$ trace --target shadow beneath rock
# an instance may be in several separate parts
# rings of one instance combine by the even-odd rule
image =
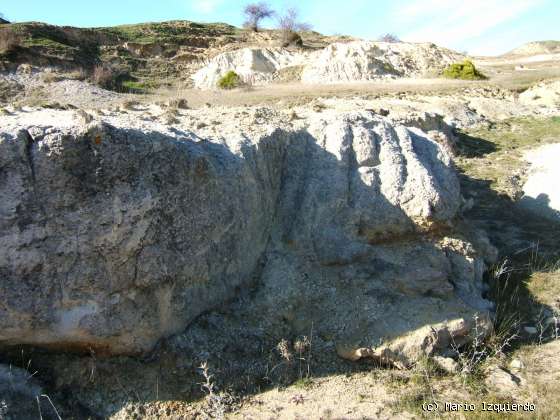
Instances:
[[[482,138],[472,136],[464,132],[458,131],[457,134],[456,149],[456,153],[460,156],[471,158],[482,157],[493,152],[497,151],[495,143],[489,141]]]
[[[522,327],[526,325],[532,326],[541,321],[543,316],[552,316],[560,311],[560,307],[553,308],[545,304],[532,294],[528,287],[532,276],[536,272],[549,270],[560,258],[560,219],[547,217],[558,213],[549,207],[547,198],[543,195],[535,199],[524,197],[520,200],[513,200],[507,195],[498,193],[490,187],[492,181],[481,179],[474,179],[464,174],[460,174],[462,192],[466,198],[473,200],[473,207],[464,213],[465,222],[485,231],[490,241],[499,251],[498,264],[485,275],[490,288],[487,297],[497,304],[495,328],[499,334],[517,334],[518,338],[510,343],[514,347],[533,342],[536,337],[526,333]]]
[[[533,214],[534,216],[541,217],[548,220],[553,224],[557,224],[560,223],[560,211],[551,207],[550,204],[550,199],[548,195],[549,194],[541,193],[536,198],[525,195],[519,201],[519,206],[527,211],[528,214]]]

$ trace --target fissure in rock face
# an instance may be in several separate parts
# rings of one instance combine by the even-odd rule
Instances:
[[[238,290],[249,286],[258,272],[258,288],[250,305],[239,310],[271,329],[280,321],[305,330],[311,322],[319,333],[332,338],[340,355],[353,359],[366,356],[383,357],[405,364],[419,352],[431,352],[448,344],[450,337],[466,335],[474,313],[491,308],[481,297],[483,258],[453,227],[461,202],[459,184],[446,151],[419,130],[393,125],[369,112],[321,115],[311,120],[307,129],[296,131],[278,129],[251,138],[239,132],[223,143],[188,132],[182,139],[170,134],[100,123],[82,127],[21,127],[0,132],[0,268],[1,272],[0,343],[102,349],[111,354],[147,352],[161,338],[185,329],[196,316],[234,298]]]

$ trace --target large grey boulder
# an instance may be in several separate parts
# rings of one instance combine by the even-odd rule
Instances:
[[[225,139],[201,138],[189,131],[149,131],[137,122],[106,118],[86,126],[68,122],[68,112],[52,112],[47,116],[37,111],[38,126],[6,116],[0,136],[0,295],[0,343],[45,345],[68,349],[93,349],[111,354],[146,352],[161,338],[183,330],[197,316],[226,302],[251,285],[259,285],[251,303],[240,310],[272,329],[277,320],[293,323],[294,328],[308,328],[310,323],[334,339],[339,355],[353,359],[369,356],[389,359],[404,364],[418,352],[434,352],[469,334],[474,313],[487,311],[491,305],[481,297],[482,256],[464,237],[451,233],[461,204],[459,184],[447,152],[419,130],[396,126],[370,112],[323,113],[311,118],[303,129],[269,128],[264,135],[232,128]]]

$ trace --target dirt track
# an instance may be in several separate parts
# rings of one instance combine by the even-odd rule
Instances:
[[[515,71],[515,65],[520,59],[504,59],[488,62],[492,65],[484,65],[488,59],[479,59],[478,63],[483,71],[491,78],[486,81],[459,81],[436,78],[412,79],[402,79],[374,82],[344,83],[325,85],[316,85],[296,83],[277,84],[225,91],[216,90],[206,91],[195,89],[163,90],[154,95],[145,96],[144,100],[153,100],[153,97],[181,97],[187,99],[191,107],[197,108],[207,104],[219,106],[256,105],[302,105],[316,98],[325,97],[334,97],[347,98],[356,96],[370,98],[380,95],[392,95],[401,93],[424,94],[448,94],[466,87],[487,87],[496,86],[507,89],[522,90],[544,79],[551,79],[560,78],[560,68],[556,61],[547,61],[533,64],[530,71]]]

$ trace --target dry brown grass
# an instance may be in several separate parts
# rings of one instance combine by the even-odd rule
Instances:
[[[531,293],[536,299],[540,303],[551,307],[560,306],[560,268],[555,268],[557,269],[538,271],[534,272],[531,276],[528,286]]]
[[[115,85],[115,80],[117,76],[116,72],[112,68],[105,66],[101,65],[97,65],[94,69],[92,74],[91,79],[94,84],[106,89],[112,89]]]
[[[0,30],[0,53],[4,54],[12,51],[21,45],[21,41],[20,37],[9,28],[5,28]]]

